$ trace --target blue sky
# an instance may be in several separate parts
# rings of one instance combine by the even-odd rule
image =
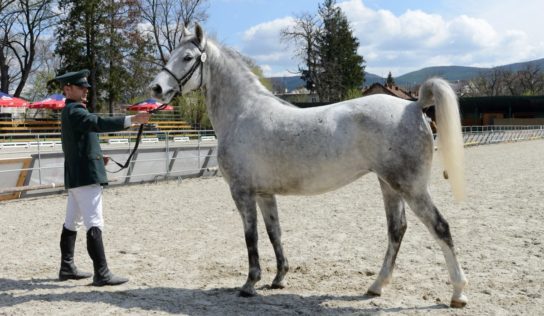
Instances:
[[[347,16],[354,32],[360,42],[359,52],[365,59],[368,72],[384,76],[390,71],[396,76],[425,67],[449,65],[488,67],[536,59],[544,58],[544,20],[541,16],[544,8],[542,0],[400,0],[337,0],[338,4]],[[294,56],[293,47],[280,41],[279,32],[283,28],[293,24],[293,18],[305,12],[317,13],[318,4],[323,0],[209,0],[209,19],[204,25],[206,31],[221,43],[237,49],[257,62],[268,76],[290,75],[298,69],[299,60]]]

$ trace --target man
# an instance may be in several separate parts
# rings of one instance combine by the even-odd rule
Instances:
[[[74,250],[78,226],[83,222],[87,230],[87,250],[93,262],[94,270],[93,286],[116,285],[128,282],[127,278],[116,276],[109,271],[106,260],[102,238],[102,232],[104,225],[102,213],[102,185],[107,185],[107,178],[105,168],[105,162],[107,158],[103,156],[97,133],[119,131],[129,127],[133,124],[143,124],[148,122],[151,114],[145,113],[140,113],[133,116],[102,118],[89,112],[85,105],[88,89],[92,86],[86,81],[90,71],[86,70],[66,73],[54,79],[61,84],[66,100],[66,107],[62,110],[61,121],[61,129],[62,147],[65,159],[64,166],[64,181],[68,194],[66,216],[60,241],[61,255],[61,265],[59,273],[59,280],[80,279],[91,277],[91,273],[79,271],[74,263]]]

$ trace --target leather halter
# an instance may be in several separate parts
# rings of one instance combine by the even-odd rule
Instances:
[[[189,81],[196,70],[206,61],[207,57],[205,50],[205,48],[201,48],[199,44],[194,41],[190,42],[197,47],[201,53],[200,58],[197,58],[195,62],[191,68],[186,74],[179,78],[170,70],[165,66],[162,69],[162,71],[166,71],[169,75],[175,79],[178,85],[179,89],[179,93],[181,93],[184,85]],[[203,67],[200,67],[201,73],[200,79],[200,83],[199,87],[201,87],[203,82],[203,77],[202,73],[203,71]]]

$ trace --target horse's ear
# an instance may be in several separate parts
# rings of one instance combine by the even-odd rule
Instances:
[[[197,42],[198,42],[201,49],[205,49],[207,40],[203,30],[199,23],[195,23],[195,30]]]
[[[183,33],[183,37],[186,37],[191,35],[191,33],[188,28],[184,26]]]

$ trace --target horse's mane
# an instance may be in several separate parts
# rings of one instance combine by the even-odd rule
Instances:
[[[276,96],[270,91],[260,82],[258,77],[251,71],[249,59],[236,50],[221,44],[214,40],[208,39],[210,41],[216,46],[220,54],[223,54],[225,58],[220,58],[217,63],[220,70],[231,71],[230,67],[234,66],[239,71],[243,73],[243,75],[239,76],[239,80],[246,81],[240,83],[246,85],[254,85],[259,87],[259,93],[275,99],[286,106],[294,106],[294,105]],[[228,65],[229,62],[234,64]]]

